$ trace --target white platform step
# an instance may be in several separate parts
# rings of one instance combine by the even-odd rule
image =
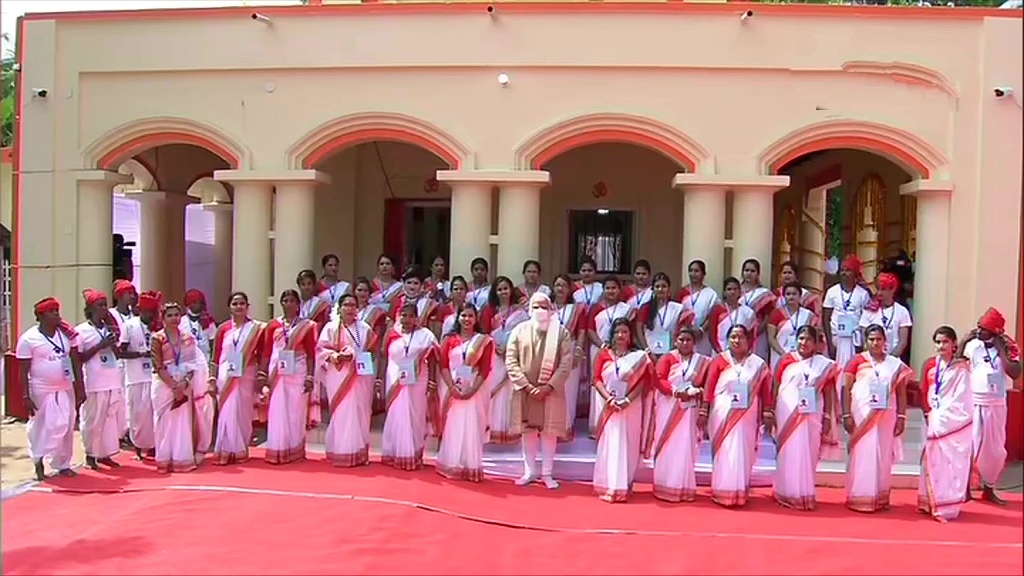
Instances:
[[[586,420],[577,421],[577,436],[572,442],[560,443],[556,454],[555,477],[563,481],[591,482],[596,458],[596,441],[587,437]],[[893,465],[893,486],[897,488],[917,488],[920,471],[920,459],[924,436],[922,413],[917,409],[908,411],[908,422],[903,438],[903,459]],[[522,456],[519,445],[486,445],[484,464],[486,474],[497,477],[517,478],[523,474]],[[776,452],[774,443],[769,439],[761,439],[752,480],[754,486],[771,486],[774,477]],[[840,460],[823,460],[818,464],[817,481],[819,486],[840,487],[844,485],[846,468],[845,447],[846,436],[844,431],[842,442],[844,458]],[[696,469],[698,485],[710,484],[711,464],[710,443],[705,441],[700,444],[700,454]],[[309,431],[308,448],[314,452],[323,452],[323,427]],[[651,483],[653,462],[644,459],[635,479],[640,483]],[[379,415],[374,421],[371,452],[379,456],[380,434],[383,420]],[[436,454],[437,442],[432,438],[428,440],[426,459],[431,464]]]

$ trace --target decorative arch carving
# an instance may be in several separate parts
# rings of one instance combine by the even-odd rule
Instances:
[[[108,131],[86,147],[82,153],[84,166],[102,169],[115,169],[138,154],[161,145],[174,144],[188,144],[202,148],[218,156],[235,170],[250,164],[250,151],[233,138],[215,127],[191,119],[176,117],[155,117],[128,122]]]
[[[429,122],[405,114],[386,112],[366,112],[343,116],[324,123],[307,133],[287,150],[287,162],[290,169],[310,168],[333,153],[346,148],[370,141],[391,141],[411,144],[429,151],[448,163],[452,169],[466,169],[472,167],[472,152],[453,136]]]
[[[675,161],[688,172],[697,172],[702,166],[710,166],[712,156],[708,150],[691,137],[667,124],[647,117],[622,113],[595,113],[570,118],[552,124],[536,132],[519,143],[514,149],[516,170],[538,169],[557,156],[570,150],[591,144],[614,142],[635,144],[658,152]]]
[[[886,157],[914,176],[926,179],[938,172],[944,172],[949,162],[943,153],[920,137],[908,131],[881,123],[863,120],[847,119],[830,119],[807,125],[790,132],[765,148],[757,157],[761,171],[766,174],[776,174],[790,163],[807,154],[830,149],[849,148],[862,150]]]
[[[888,76],[893,80],[910,84],[916,84],[938,89],[955,98],[959,96],[958,91],[952,81],[936,70],[923,66],[906,62],[858,61],[847,61],[841,65],[841,69],[845,72],[856,74],[863,74]]]
[[[193,182],[189,187],[186,194],[191,197],[198,198],[202,204],[218,203],[226,204],[231,202],[231,197],[224,183],[213,179],[211,175],[204,175]]]
[[[115,191],[122,190],[127,190],[150,191],[159,190],[159,184],[155,176],[155,172],[144,163],[136,159],[128,159],[118,167],[117,171],[121,174],[133,176],[134,182],[131,184],[115,185]]]

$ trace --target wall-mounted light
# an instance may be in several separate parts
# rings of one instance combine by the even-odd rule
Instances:
[[[498,84],[503,87],[507,87],[510,82],[510,76],[506,73],[500,73],[497,77]]]

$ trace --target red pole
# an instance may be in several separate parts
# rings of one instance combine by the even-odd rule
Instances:
[[[5,381],[4,390],[5,415],[20,420],[28,420],[28,413],[24,401],[24,395],[25,387],[20,378],[20,367],[21,361],[17,359],[14,353],[9,352],[4,355],[4,377]]]

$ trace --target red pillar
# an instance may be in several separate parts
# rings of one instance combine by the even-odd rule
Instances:
[[[25,387],[20,378],[20,362],[13,353],[8,353],[4,355],[4,377],[5,381],[4,390],[5,415],[20,420],[28,420],[28,414],[24,401],[24,393]]]

